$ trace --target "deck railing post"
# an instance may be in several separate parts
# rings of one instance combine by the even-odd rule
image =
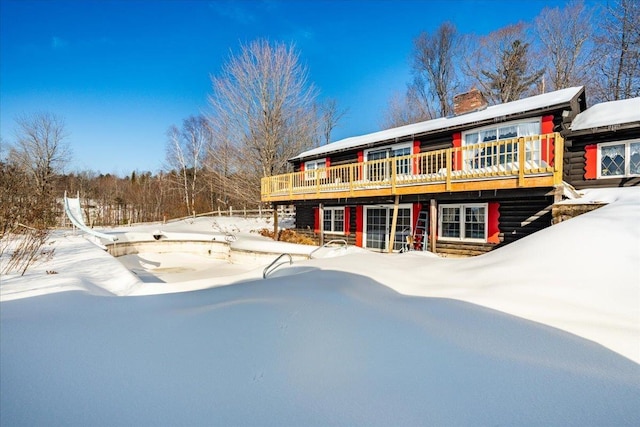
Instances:
[[[518,141],[518,160],[519,164],[518,177],[518,186],[524,186],[524,175],[526,150],[525,139],[521,137]]]
[[[396,194],[396,187],[397,169],[396,171],[397,163],[397,158],[390,158],[389,161],[391,169],[391,178],[392,194]]]
[[[564,148],[564,141],[562,137],[559,133],[555,133],[553,138],[554,150],[554,162],[553,166],[554,174],[554,185],[560,185],[563,179],[562,171]]]
[[[446,168],[446,176],[445,189],[448,191],[452,190],[451,189],[452,166],[452,158],[453,154],[454,154],[452,149],[447,149]]]
[[[353,195],[354,189],[354,174],[356,165],[354,164],[353,164],[349,166],[349,186],[350,194]]]
[[[293,193],[293,174],[289,174],[288,181],[289,193],[290,197]]]

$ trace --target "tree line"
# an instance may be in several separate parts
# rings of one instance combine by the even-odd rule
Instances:
[[[38,112],[16,118],[16,133],[14,142],[0,141],[0,223],[2,235],[19,224],[40,228],[55,225],[61,214],[60,197],[65,191],[91,201],[100,208],[94,224],[105,225],[162,220],[235,207],[253,209],[260,203],[260,177],[289,172],[288,159],[305,150],[330,142],[332,132],[346,113],[334,100],[319,101],[319,91],[311,82],[294,46],[265,40],[257,40],[241,46],[211,79],[210,112],[207,116],[195,115],[167,128],[166,165],[161,172],[135,171],[124,177],[87,171],[64,173],[71,158],[64,119],[54,113]],[[459,33],[453,23],[445,22],[431,33],[423,32],[414,39],[411,60],[412,78],[405,93],[392,97],[384,114],[384,128],[451,115],[453,95],[477,87],[491,103],[507,102],[531,95],[578,85],[586,85],[590,103],[640,96],[640,1],[618,0],[612,3],[588,7],[581,1],[571,1],[563,8],[544,8],[532,22],[508,25],[485,36]]]
[[[640,3],[636,0],[617,0],[588,7],[580,0],[568,2],[565,7],[545,8],[532,21],[511,24],[485,35],[462,33],[451,22],[445,22],[432,32],[422,32],[414,40],[411,62],[412,80],[408,83],[406,92],[397,94],[390,100],[383,122],[384,127],[398,126],[453,114],[453,97],[474,87],[483,93],[489,104],[504,103],[528,96],[575,86],[586,86],[589,104],[640,96]]]

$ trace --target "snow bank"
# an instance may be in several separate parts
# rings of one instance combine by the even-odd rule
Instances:
[[[3,425],[22,425],[484,425],[636,425],[640,423],[638,365],[598,345],[570,334],[488,309],[455,300],[402,296],[362,275],[318,270],[305,274],[258,281],[202,291],[150,297],[101,298],[81,293],[61,293],[3,303],[0,399]]]
[[[610,204],[477,258],[449,259],[418,252],[391,255],[333,248],[323,257],[279,268],[264,281],[259,268],[231,277],[203,278],[176,283],[143,283],[103,251],[79,237],[57,234],[54,259],[31,270],[25,277],[3,277],[0,286],[0,372],[0,404],[3,424],[142,425],[314,425],[640,425],[640,376],[640,188],[586,191],[584,200],[603,201]],[[195,233],[197,228],[226,233],[204,220],[169,226],[169,232]],[[245,241],[239,230],[237,244],[269,244],[254,234]],[[176,292],[168,295],[108,297],[104,296]]]

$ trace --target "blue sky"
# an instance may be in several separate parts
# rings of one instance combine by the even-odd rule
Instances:
[[[565,5],[563,0],[472,0],[410,1],[406,0],[300,1],[289,0],[215,1],[140,0],[136,1],[30,1],[0,0],[0,131],[4,142],[14,142],[15,116],[48,110],[64,117],[73,154],[67,172],[85,170],[126,175],[134,171],[159,171],[164,163],[167,128],[194,114],[206,113],[211,75],[219,73],[222,65],[241,44],[260,38],[295,44],[322,98],[335,98],[340,108],[349,110],[331,139],[336,140],[379,130],[387,103],[394,92],[403,92],[410,79],[409,62],[413,39],[422,31],[432,31],[446,20],[454,22],[460,32],[482,34],[522,20],[530,21],[546,6]]]

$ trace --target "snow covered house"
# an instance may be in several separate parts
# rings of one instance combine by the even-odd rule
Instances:
[[[564,170],[564,180],[579,188],[636,186],[640,184],[640,97],[630,99],[601,103],[593,106],[578,115],[573,121],[570,127],[570,133],[567,137]]]
[[[344,239],[357,246],[382,251],[399,250],[408,248],[442,253],[471,255],[480,254],[551,225],[551,205],[561,197],[563,182],[563,159],[565,152],[565,136],[573,119],[586,108],[584,87],[574,87],[489,107],[478,90],[455,97],[455,115],[341,140],[303,152],[291,159],[295,172],[263,178],[261,192],[263,201],[277,204],[294,204],[296,208],[296,228],[322,235],[325,240]]]

